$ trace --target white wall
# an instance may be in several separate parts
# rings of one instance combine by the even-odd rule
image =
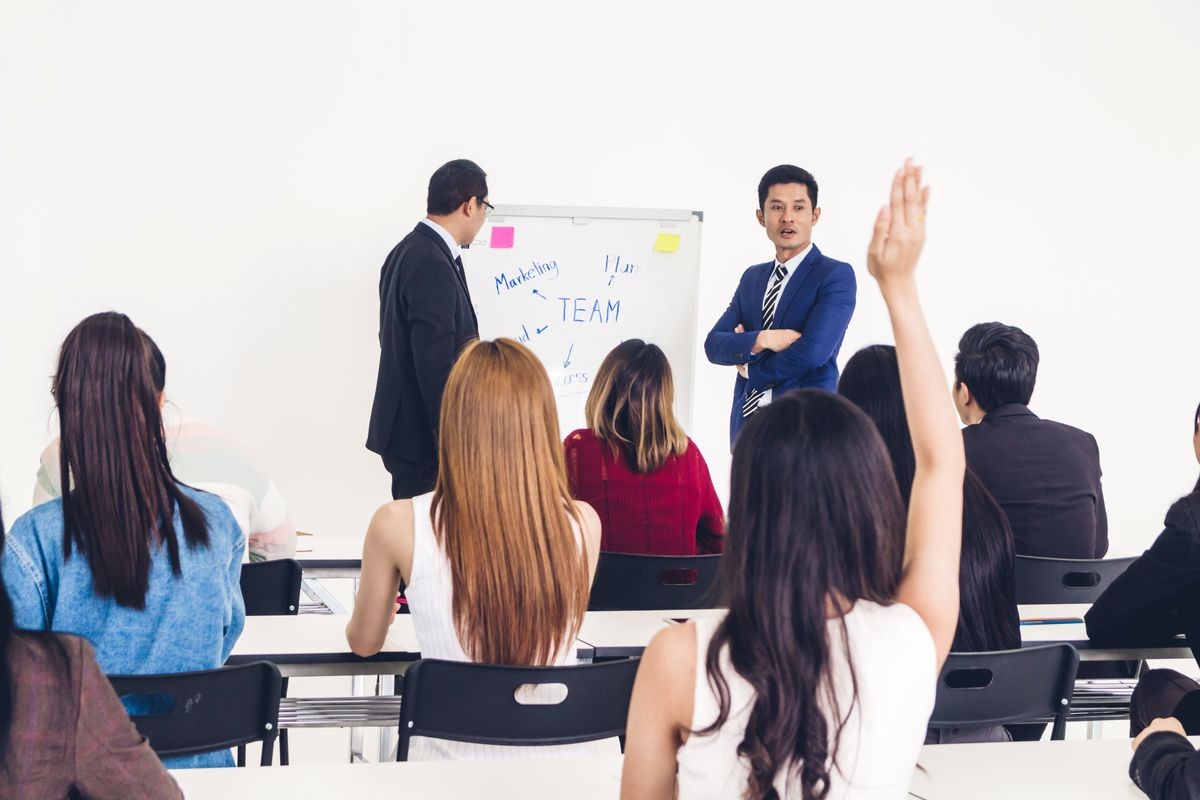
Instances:
[[[1037,339],[1044,355],[1034,410],[1093,431],[1100,440],[1115,553],[1138,551],[1155,535],[1167,504],[1195,481],[1189,417],[1200,397],[1194,309],[1200,292],[1193,233],[1200,215],[1200,114],[1196,101],[1200,7],[1191,2],[816,3],[432,3],[350,2],[69,3],[16,0],[0,8],[0,175],[0,486],[9,521],[28,507],[37,455],[52,433],[48,381],[58,343],[80,316],[109,307],[125,311],[157,339],[169,359],[168,391],[179,407],[239,433],[273,471],[302,528],[356,536],[387,493],[387,473],[363,446],[376,366],[376,280],[384,255],[421,214],[428,175],[450,157],[472,157],[489,172],[492,202],[694,208],[705,210],[701,319],[716,319],[743,268],[772,254],[753,218],[757,178],[775,163],[794,162],[813,170],[822,186],[818,245],[859,269],[860,302],[842,354],[889,337],[884,311],[862,266],[870,225],[893,168],[910,152],[925,163],[934,192],[921,282],[934,334],[948,366],[959,334],[972,323],[993,318],[1021,325]],[[702,365],[693,436],[725,483],[730,371]]]

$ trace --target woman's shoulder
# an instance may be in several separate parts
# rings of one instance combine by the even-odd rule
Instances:
[[[594,430],[590,428],[581,428],[570,432],[564,439],[564,446],[567,450],[582,449],[592,449],[598,446],[600,441]]]
[[[63,502],[61,498],[55,498],[35,506],[17,518],[13,523],[6,537],[7,541],[26,542],[48,538],[58,540],[62,538],[64,522]]]
[[[1168,527],[1181,528],[1200,535],[1200,485],[1196,490],[1173,503],[1167,513],[1166,522]]]

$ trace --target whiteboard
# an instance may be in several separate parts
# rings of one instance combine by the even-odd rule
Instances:
[[[662,348],[671,363],[675,386],[675,412],[684,429],[690,429],[697,338],[697,319],[702,212],[678,210],[527,206],[497,206],[474,243],[462,254],[469,288],[477,313],[481,338],[509,337],[528,345],[547,369],[556,397],[562,435],[585,426],[584,406],[599,364],[612,348],[626,339],[641,338]]]

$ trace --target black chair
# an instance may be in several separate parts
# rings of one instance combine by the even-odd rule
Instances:
[[[979,727],[1053,720],[1052,739],[1063,740],[1078,663],[1078,655],[1074,647],[1066,643],[1054,643],[1013,650],[973,653],[951,653],[942,670],[938,683],[934,709],[928,726],[940,734],[946,728]]]
[[[720,601],[717,581],[721,555],[668,556],[601,552],[599,558],[589,601],[589,610],[658,610],[704,608],[715,607]]]
[[[293,615],[298,613],[303,572],[300,563],[292,558],[243,564],[240,583],[247,616],[284,615]]]
[[[1136,558],[1104,559],[1064,559],[1027,556],[1017,556],[1015,566],[1016,597],[1018,604],[1047,604],[1094,603],[1106,587],[1129,567]]]
[[[299,562],[293,559],[280,559],[243,564],[240,581],[247,616],[298,615],[303,570]],[[281,731],[279,736],[280,764],[285,766],[289,764],[288,733],[286,729]],[[288,678],[282,678],[281,697],[287,697]],[[239,760],[245,760],[244,747],[239,747]]]
[[[210,670],[174,674],[109,676],[116,693],[133,706],[130,716],[140,733],[147,738],[152,749],[161,757],[183,756],[239,747],[238,766],[245,766],[244,745],[254,741],[262,741],[261,765],[269,766],[272,762],[277,732],[281,685],[281,674],[272,663],[262,661]]]
[[[552,667],[515,667],[423,659],[410,666],[403,678],[397,761],[407,761],[411,736],[491,745],[534,746],[569,744],[623,736],[630,699],[639,659],[628,659],[598,664]],[[566,698],[556,703],[519,702],[516,695],[518,688],[530,684],[563,684],[566,688]]]

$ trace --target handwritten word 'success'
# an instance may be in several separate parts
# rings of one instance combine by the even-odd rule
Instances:
[[[575,373],[565,373],[552,376],[551,380],[553,388],[560,389],[575,387],[586,385],[590,380],[590,374],[587,372],[577,372]]]
[[[514,276],[510,277],[504,272],[494,278],[494,283],[496,294],[500,294],[502,290],[510,290],[543,276],[547,276],[547,280],[555,280],[559,275],[559,267],[556,260],[551,260],[547,262],[538,262],[532,259],[530,267],[517,267]]]
[[[565,297],[558,297],[562,310],[562,321],[566,322],[581,323],[606,324],[619,321],[621,306],[621,300],[591,300],[586,297],[569,298]]]

